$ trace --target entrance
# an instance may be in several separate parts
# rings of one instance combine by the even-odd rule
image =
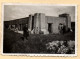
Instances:
[[[48,29],[49,33],[52,33],[52,23],[48,23]]]
[[[31,30],[33,30],[34,26],[34,16],[32,16],[32,26]]]

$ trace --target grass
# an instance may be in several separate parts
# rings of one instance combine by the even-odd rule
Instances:
[[[75,36],[73,32],[68,33],[63,35],[55,34],[50,34],[46,35],[40,34],[30,35],[28,38],[28,40],[24,39],[23,41],[23,37],[22,34],[16,33],[10,30],[6,29],[4,31],[3,47],[3,53],[47,53],[47,52],[45,44],[49,42],[55,41],[59,40],[58,41],[73,40],[74,41],[75,40]]]

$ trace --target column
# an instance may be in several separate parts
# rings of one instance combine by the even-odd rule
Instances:
[[[29,29],[31,32],[32,28],[32,15],[29,15]]]

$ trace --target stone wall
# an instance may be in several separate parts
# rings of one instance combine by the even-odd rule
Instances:
[[[24,25],[24,24],[28,24],[28,22],[29,18],[27,17],[23,18],[22,18],[9,21],[4,21],[4,27],[8,26],[7,27],[9,28],[10,27],[14,27],[14,29],[18,28],[16,29],[21,30],[22,30],[22,29]],[[10,29],[11,29],[12,28],[10,28]]]
[[[48,23],[51,23],[52,25],[52,33],[59,33],[58,27],[60,23],[65,24],[66,24],[65,19],[66,21],[66,18],[58,17],[46,16],[47,26],[46,24],[47,31],[48,29]]]
[[[49,34],[49,27],[48,29],[50,23],[51,25],[52,34],[53,33],[59,33],[58,27],[60,23],[64,24],[66,27],[66,31],[69,27],[71,30],[71,18],[69,14],[62,14],[58,16],[60,17],[47,16],[43,13],[36,13],[33,15],[29,15],[29,17],[18,19],[5,22],[5,25],[9,25],[7,26],[12,25],[13,25],[19,29],[17,30],[22,30],[22,29],[24,25],[24,24],[28,24],[28,29],[31,33],[32,35],[32,33],[35,34],[40,34],[40,32],[43,32],[45,34]]]

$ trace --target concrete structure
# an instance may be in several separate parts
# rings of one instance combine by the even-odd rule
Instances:
[[[60,23],[66,26],[66,30],[68,30],[68,28],[71,29],[71,19],[70,15],[65,13],[66,14],[60,14],[59,17],[49,16],[47,16],[43,13],[36,13],[33,15],[29,15],[29,17],[24,18],[11,21],[5,22],[5,26],[8,25],[8,27],[12,25],[16,25],[14,27],[19,29],[17,30],[22,30],[23,26],[26,24],[28,24],[28,30],[29,30],[31,34],[38,34],[43,33],[44,34],[55,33],[59,33],[59,31],[58,27]]]

